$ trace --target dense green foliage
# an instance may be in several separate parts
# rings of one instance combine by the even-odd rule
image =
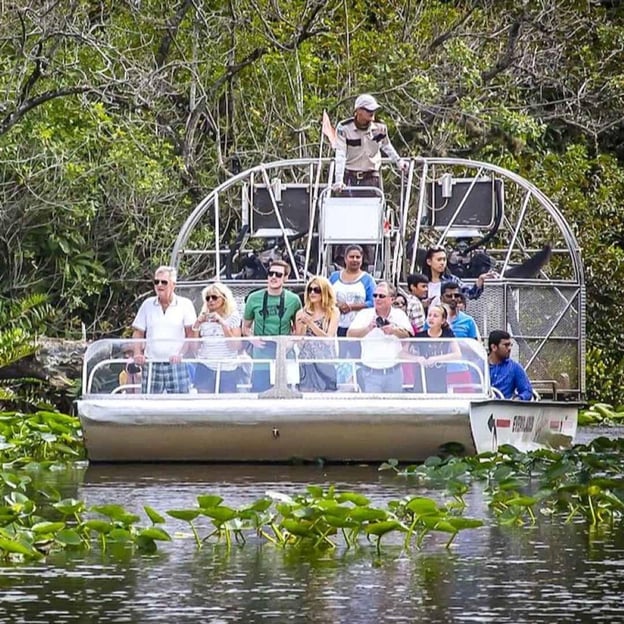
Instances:
[[[68,4],[44,0],[16,0],[4,4],[0,32],[0,85],[3,95],[0,111],[0,268],[3,296],[12,299],[35,293],[48,295],[58,314],[47,331],[55,335],[76,334],[85,323],[89,336],[121,331],[127,324],[151,267],[167,259],[176,232],[191,208],[240,162],[244,167],[278,157],[317,155],[321,112],[326,108],[334,119],[346,116],[354,94],[368,89],[380,97],[398,149],[405,154],[453,154],[493,161],[526,176],[557,202],[577,232],[587,265],[591,395],[618,404],[621,392],[611,373],[622,369],[624,314],[619,298],[624,253],[622,104],[624,99],[624,7],[618,2],[492,0],[364,3],[333,0],[242,0],[235,2],[73,0]]]

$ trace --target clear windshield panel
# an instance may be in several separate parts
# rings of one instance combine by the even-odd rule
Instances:
[[[231,338],[217,337],[176,341],[124,340],[104,340],[93,343],[87,349],[83,374],[84,395],[109,395],[117,397],[167,395],[198,397],[207,394],[224,396],[260,393],[272,389],[286,392],[285,396],[327,393],[450,395],[458,394],[489,395],[489,378],[486,353],[478,341],[470,339],[400,339],[375,330],[363,339],[282,336],[278,337]]]

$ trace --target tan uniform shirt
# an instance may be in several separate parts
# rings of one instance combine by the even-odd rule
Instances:
[[[352,118],[338,124],[336,131],[336,164],[335,179],[336,183],[342,183],[344,179],[344,173],[345,169],[352,171],[378,172],[381,166],[382,152],[394,162],[398,162],[400,158],[389,139],[386,125],[377,121],[372,121],[366,129],[360,129],[356,127],[354,119]]]

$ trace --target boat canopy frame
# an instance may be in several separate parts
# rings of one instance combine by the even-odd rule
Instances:
[[[420,157],[408,159],[408,170],[400,175],[384,161],[382,171],[381,228],[371,246],[376,251],[368,267],[376,279],[384,279],[404,289],[407,275],[420,270],[425,249],[438,245],[446,249],[451,270],[468,285],[476,280],[472,259],[486,256],[500,277],[488,280],[482,296],[467,303],[484,339],[491,329],[507,329],[515,338],[514,356],[524,365],[531,379],[572,400],[585,397],[585,282],[581,252],[575,234],[558,207],[537,186],[514,172],[493,164],[458,158]],[[172,250],[171,263],[178,271],[178,290],[198,302],[201,288],[215,279],[230,285],[242,309],[247,294],[266,285],[261,268],[273,257],[283,258],[293,267],[287,286],[299,292],[314,274],[328,275],[339,266],[341,242],[326,246],[323,217],[336,203],[336,195],[330,191],[335,169],[333,158],[280,160],[255,166],[223,182],[197,204],[181,227]],[[340,197],[358,203],[354,187]]]

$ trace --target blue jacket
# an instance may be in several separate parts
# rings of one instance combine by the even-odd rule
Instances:
[[[498,364],[489,364],[491,385],[500,391],[506,399],[511,399],[516,395],[521,400],[527,401],[531,400],[533,393],[531,384],[523,367],[517,362],[509,358]]]

